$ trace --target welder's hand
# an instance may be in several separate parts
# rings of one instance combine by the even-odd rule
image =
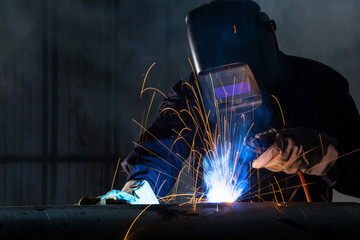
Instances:
[[[333,166],[338,156],[338,152],[336,149],[336,140],[332,137],[314,129],[306,128],[294,128],[290,129],[272,130],[255,136],[261,141],[267,141],[271,146],[252,163],[253,168],[261,168],[263,167],[274,172],[278,172],[282,171],[288,174],[292,174],[296,173],[300,170],[304,173],[314,175],[325,175],[328,170]]]
[[[100,201],[101,196],[97,197],[85,197],[81,198],[77,204],[74,205],[95,205],[99,203]]]
[[[84,197],[80,199],[79,203],[74,205],[107,205],[114,204],[127,203],[134,198],[133,196],[127,193],[121,191],[115,190],[111,190],[113,191],[109,191],[106,195],[95,197]]]
[[[149,184],[146,180],[132,180],[127,182],[121,191],[117,190],[113,190],[109,192],[105,195],[101,197],[99,203],[96,205],[104,205],[116,203],[120,203],[139,204],[159,204],[159,203],[154,193]]]

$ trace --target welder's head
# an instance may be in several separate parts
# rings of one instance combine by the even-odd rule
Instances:
[[[188,29],[188,38],[196,72],[199,76],[199,80],[202,91],[206,93],[206,88],[210,89],[208,96],[217,102],[218,105],[225,103],[227,107],[232,106],[236,106],[230,111],[237,110],[237,114],[248,110],[251,105],[253,110],[261,104],[261,95],[255,79],[262,78],[268,74],[269,66],[274,63],[279,51],[275,35],[274,33],[276,28],[274,21],[271,21],[265,13],[260,12],[260,8],[255,2],[248,0],[236,1],[232,0],[217,0],[204,5],[191,11],[186,18],[186,22]],[[224,107],[219,109],[224,111]]]
[[[260,11],[260,7],[255,2],[248,0],[217,0],[204,5],[191,11],[186,18],[186,22],[188,29],[188,37],[196,71],[198,73],[204,70],[224,65],[239,62],[247,63],[252,70],[255,65],[259,65],[262,59],[266,59],[278,51],[277,41],[274,32],[276,28],[274,21],[270,20],[266,14]]]

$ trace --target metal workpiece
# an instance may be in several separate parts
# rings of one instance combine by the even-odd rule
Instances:
[[[360,204],[354,203],[292,203],[284,204],[262,203],[197,204],[195,208],[190,204],[181,206],[177,205],[155,205],[151,206],[139,205],[75,206],[25,207],[0,207],[0,239],[148,239],[182,239],[257,239],[261,238],[268,239],[275,237],[282,239],[344,239],[360,235]]]

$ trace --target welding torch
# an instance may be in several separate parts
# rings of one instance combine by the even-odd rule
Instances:
[[[271,143],[275,141],[275,139],[264,138],[261,134],[256,134],[255,136],[248,138],[250,139],[246,141],[245,140],[244,145],[247,150],[252,152],[258,157],[262,154],[267,150],[268,150],[271,144]],[[307,201],[308,202],[312,202],[312,200],[311,195],[309,190],[303,173],[299,170],[298,169],[297,173],[303,188]],[[280,155],[280,153],[276,153],[270,160],[270,161],[274,159]],[[277,131],[271,129],[270,131]]]

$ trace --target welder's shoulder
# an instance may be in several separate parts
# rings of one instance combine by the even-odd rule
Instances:
[[[189,95],[191,92],[189,88],[194,85],[195,81],[195,78],[193,74],[189,74],[182,78],[171,87],[167,94],[168,97],[175,97],[173,96],[179,97],[183,97]]]
[[[194,73],[190,72],[192,73],[190,73],[180,79],[182,80],[178,81],[181,82],[184,86],[184,83],[186,83],[185,85],[194,85],[196,80],[195,75],[194,77]]]
[[[166,93],[166,97],[160,104],[159,109],[161,110],[166,107],[169,107],[182,108],[186,105],[187,101],[192,101],[192,97],[190,87],[193,83],[194,81],[194,77],[190,75],[189,75],[182,78],[171,87]]]
[[[293,67],[298,69],[298,71],[303,77],[308,79],[311,83],[316,83],[320,86],[327,86],[327,88],[333,87],[340,89],[348,90],[348,83],[347,79],[338,72],[329,66],[313,60],[305,58],[290,56],[286,56],[288,61]]]

